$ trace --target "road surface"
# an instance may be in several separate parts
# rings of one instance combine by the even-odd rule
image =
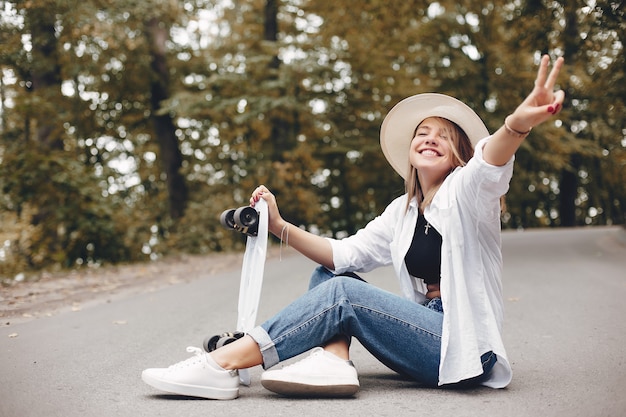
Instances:
[[[163,395],[143,383],[139,377],[143,368],[166,366],[188,357],[185,348],[189,345],[200,346],[204,336],[235,328],[240,269],[199,276],[189,282],[93,305],[87,308],[0,327],[0,417],[59,416],[67,417],[184,416],[409,416],[538,416],[597,417],[626,415],[626,233],[621,227],[552,230],[510,231],[503,233],[504,269],[504,291],[507,309],[504,336],[515,377],[509,387],[500,391],[484,388],[461,391],[422,388],[390,371],[354,342],[352,356],[360,375],[361,390],[355,399],[287,399],[264,390],[259,383],[260,368],[251,369],[252,386],[241,388],[240,399],[224,402]],[[267,262],[259,319],[267,318],[307,288],[307,280],[315,265],[295,252],[283,250],[282,260],[274,259]],[[383,268],[364,276],[368,281],[393,291],[398,289],[391,268]]]

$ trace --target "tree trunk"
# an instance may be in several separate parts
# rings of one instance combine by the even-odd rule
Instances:
[[[560,185],[560,225],[563,227],[572,227],[576,225],[576,206],[575,201],[577,196],[578,178],[578,174],[575,168],[566,169],[562,170]]]
[[[286,108],[283,113],[271,117],[272,128],[271,135],[274,146],[274,154],[271,160],[285,162],[284,152],[291,150],[294,146],[297,126],[297,116],[295,113],[290,116]],[[267,0],[265,7],[264,34],[264,41],[276,42],[278,38],[278,0]],[[269,65],[269,71],[277,71],[282,63],[276,54],[272,59]],[[293,116],[293,121],[287,120]],[[273,76],[278,77],[278,73]]]
[[[183,159],[179,147],[178,140],[175,133],[176,128],[170,114],[159,114],[162,101],[170,98],[169,87],[169,76],[166,55],[166,42],[168,38],[169,28],[162,24],[159,19],[154,18],[146,23],[148,37],[150,42],[151,64],[153,72],[153,79],[151,83],[151,116],[155,136],[159,145],[162,168],[166,176],[170,216],[175,220],[183,217],[187,203],[188,193],[184,177],[180,171]]]
[[[267,0],[265,8],[264,33],[264,40],[269,41],[276,42],[278,38],[278,7],[277,0]],[[272,61],[270,64],[270,69],[277,69],[280,65],[280,61],[278,56],[274,56]]]
[[[26,92],[38,96],[38,102],[45,104],[37,108],[31,108],[25,117],[24,141],[35,140],[34,149],[42,155],[45,155],[52,151],[63,150],[64,146],[62,130],[55,114],[51,114],[51,103],[58,103],[61,89],[61,75],[55,30],[55,13],[44,7],[31,7],[27,12],[25,21],[31,35],[32,51],[32,60],[26,73]],[[37,225],[44,223],[56,207],[46,202],[36,206],[30,224]]]
[[[29,80],[26,87],[29,92],[39,95],[42,103],[54,103],[60,94],[61,86],[61,79],[55,31],[55,14],[43,7],[33,7],[28,10],[27,19],[31,35],[32,49],[32,61],[28,76]],[[34,109],[32,113],[35,117],[35,139],[38,147],[50,150],[63,150],[63,136],[59,132],[55,132],[56,126],[54,117],[44,108],[39,110]]]
[[[560,192],[560,223],[562,227],[572,227],[576,225],[576,200],[578,192],[578,173],[581,163],[581,156],[574,151],[570,156],[569,167],[565,168],[561,173]],[[564,54],[566,58],[571,60],[578,56],[579,48],[579,34],[577,24],[576,6],[574,2],[565,3],[565,12],[566,24],[563,33]],[[576,95],[566,93],[566,95],[571,97]]]

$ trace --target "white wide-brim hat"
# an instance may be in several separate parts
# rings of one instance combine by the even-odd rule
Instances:
[[[456,123],[467,135],[474,147],[480,139],[489,136],[489,132],[480,117],[467,105],[453,97],[436,93],[424,93],[409,97],[399,102],[389,111],[382,124],[380,134],[381,147],[384,155],[394,169],[405,180],[409,172],[409,149],[416,127],[425,119],[431,117],[441,117]]]

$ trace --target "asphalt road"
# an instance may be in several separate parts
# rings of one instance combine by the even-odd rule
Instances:
[[[333,415],[356,416],[538,416],[597,417],[626,415],[626,232],[618,228],[587,228],[579,229],[506,232],[502,235],[505,261],[504,286],[507,310],[504,335],[514,372],[513,382],[504,390],[482,388],[464,391],[425,389],[393,373],[370,356],[357,342],[351,352],[360,376],[361,390],[355,399],[285,399],[264,390],[258,382],[261,368],[251,369],[252,386],[242,387],[239,399],[224,402],[163,395],[141,382],[140,373],[145,367],[166,366],[188,357],[186,345],[199,346],[204,336],[235,328],[240,269],[199,277],[189,282],[81,309],[0,328],[0,417],[193,416],[312,416]],[[313,263],[290,251],[267,263],[259,320],[265,319],[306,289]],[[396,292],[397,286],[391,269],[385,268],[366,275],[368,281]]]

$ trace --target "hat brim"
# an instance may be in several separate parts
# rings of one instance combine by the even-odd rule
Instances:
[[[488,130],[479,116],[467,105],[453,97],[436,93],[424,93],[409,97],[399,102],[389,111],[382,124],[380,134],[380,142],[383,153],[390,164],[399,175],[405,180],[409,172],[409,149],[416,127],[425,119],[429,117],[441,117],[456,123],[466,134],[474,147],[483,138],[489,136]]]

